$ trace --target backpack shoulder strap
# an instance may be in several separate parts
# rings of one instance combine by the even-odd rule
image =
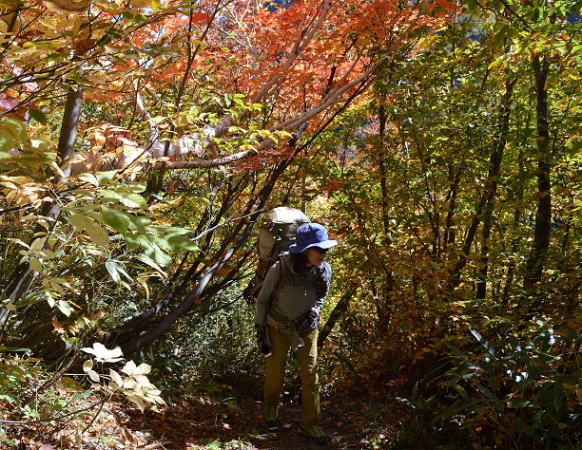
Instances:
[[[280,288],[283,284],[287,276],[285,272],[286,272],[286,268],[284,265],[282,260],[284,256],[280,255],[276,260],[279,264],[280,271],[280,275],[279,279],[276,284],[274,290],[276,290]]]

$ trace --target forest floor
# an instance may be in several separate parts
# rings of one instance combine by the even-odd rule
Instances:
[[[322,404],[322,426],[330,438],[327,447],[315,445],[300,433],[298,425],[300,416],[300,405],[288,404],[280,409],[280,426],[271,429],[263,422],[261,402],[250,398],[224,397],[215,392],[211,395],[202,393],[175,402],[157,412],[148,410],[142,413],[125,399],[107,402],[96,417],[96,411],[90,411],[83,417],[72,420],[56,432],[52,425],[17,430],[9,437],[22,444],[16,448],[32,448],[47,450],[60,448],[91,449],[258,449],[306,450],[324,448],[345,449],[373,449],[388,448],[398,432],[402,408],[392,400],[373,398],[355,400],[349,398],[323,399]]]

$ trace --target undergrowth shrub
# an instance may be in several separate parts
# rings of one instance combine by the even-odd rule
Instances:
[[[451,367],[441,380],[433,380],[433,395],[420,395],[416,388],[408,398],[398,398],[411,409],[410,419],[399,438],[397,448],[422,448],[430,443],[431,448],[455,448],[458,439],[470,443],[473,448],[558,449],[572,449],[582,438],[582,410],[580,406],[582,394],[580,346],[582,342],[582,335],[570,329],[557,331],[547,324],[537,322],[520,337],[516,330],[504,335],[492,333],[493,337],[487,340],[476,329],[469,329],[478,344],[464,348],[450,347]]]
[[[249,306],[241,299],[237,300],[237,291],[233,290],[222,294],[217,300],[215,310],[201,319],[195,316],[182,321],[176,328],[150,355],[153,364],[157,369],[158,382],[169,392],[184,393],[201,388],[208,390],[220,385],[226,385],[243,394],[255,396],[259,394],[262,383],[261,379],[263,359],[256,349],[254,325],[254,308]]]
[[[255,338],[255,305],[248,305],[240,296],[240,290],[234,288],[217,296],[213,312],[203,317],[194,316],[180,322],[174,331],[156,347],[151,349],[145,357],[155,368],[155,382],[163,387],[164,393],[183,394],[200,389],[210,392],[224,392],[225,388],[233,390],[236,394],[258,398],[262,396],[264,368],[264,356],[258,351]],[[322,395],[328,394],[332,390],[335,382],[332,371],[333,367],[342,361],[337,351],[337,343],[342,341],[336,334],[332,334],[321,351],[320,360],[320,375],[322,379]],[[291,351],[285,369],[285,383],[282,395],[285,401],[298,400],[300,384],[298,378],[298,362]],[[331,306],[326,304],[327,308],[322,317],[322,325],[326,320]]]

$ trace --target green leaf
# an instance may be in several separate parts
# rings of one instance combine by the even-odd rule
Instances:
[[[91,173],[84,173],[78,176],[78,178],[83,181],[85,181],[95,186],[99,186],[99,181],[95,175]]]
[[[163,271],[159,265],[146,255],[140,255],[136,257],[136,258],[147,265],[153,268],[166,278],[167,274]]]
[[[130,224],[130,220],[126,214],[120,211],[110,208],[104,206],[102,209],[102,213],[103,221],[117,231],[121,233],[126,232]]]
[[[0,120],[0,150],[8,151],[15,147],[19,148],[23,146],[27,141],[26,127],[22,122],[6,117],[2,117]]]
[[[125,270],[122,265],[117,265],[116,270],[117,268],[118,273],[119,273],[125,277],[128,281],[132,282],[133,280],[133,279]]]
[[[120,276],[117,270],[117,264],[112,261],[108,261],[104,263],[107,270],[114,282],[116,282],[116,283],[120,281]]]
[[[145,200],[141,195],[134,193],[121,190],[105,190],[101,192],[101,196],[105,199],[115,200],[126,206],[130,208],[146,208],[147,204]]]
[[[19,443],[17,441],[10,439],[3,434],[3,432],[0,432],[0,441],[4,442],[5,443],[14,447],[18,447],[19,445]]]
[[[128,215],[129,220],[130,220],[132,225],[141,233],[148,233],[148,229],[146,227],[150,225],[152,220],[148,218],[149,217]]]
[[[43,124],[46,124],[48,120],[47,116],[41,110],[35,109],[31,109],[28,111],[31,117],[37,121]]]
[[[38,258],[34,257],[32,259],[31,257],[29,264],[30,264],[30,268],[36,272],[42,272],[43,270],[42,264]]]
[[[95,175],[100,185],[106,184],[112,181],[115,176],[117,175],[117,171],[113,170],[114,171],[110,171],[96,172]]]
[[[58,381],[59,388],[69,392],[78,392],[83,391],[83,389],[79,383],[75,380],[73,378],[67,377],[63,377]]]
[[[165,266],[171,264],[172,260],[170,256],[157,246],[155,246],[154,251],[153,259],[159,264]]]
[[[84,231],[86,229],[87,219],[86,221],[86,216],[80,214],[72,213],[69,217],[69,222],[80,232]]]
[[[468,399],[468,394],[466,390],[461,386],[457,384],[456,383],[453,387],[459,394],[463,399]]]
[[[53,296],[50,292],[45,292],[46,296],[46,298],[47,302],[51,308],[54,307],[56,302],[54,297]]]
[[[186,236],[182,235],[175,235],[167,237],[167,241],[173,250],[176,251],[180,250],[185,251],[195,251],[199,250],[199,246],[193,241]]]
[[[73,310],[69,302],[63,300],[59,300],[56,305],[57,305],[57,307],[65,316],[69,317],[71,314]]]
[[[105,228],[90,219],[86,220],[86,228],[89,235],[93,242],[101,246],[105,247],[109,245],[109,236]]]

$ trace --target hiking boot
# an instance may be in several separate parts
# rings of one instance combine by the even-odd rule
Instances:
[[[323,445],[327,444],[327,436],[323,430],[320,426],[306,426],[301,424],[300,428],[307,437],[314,442],[319,445]]]
[[[275,426],[277,422],[278,416],[278,410],[277,406],[266,405],[264,409],[264,418],[268,426]]]

